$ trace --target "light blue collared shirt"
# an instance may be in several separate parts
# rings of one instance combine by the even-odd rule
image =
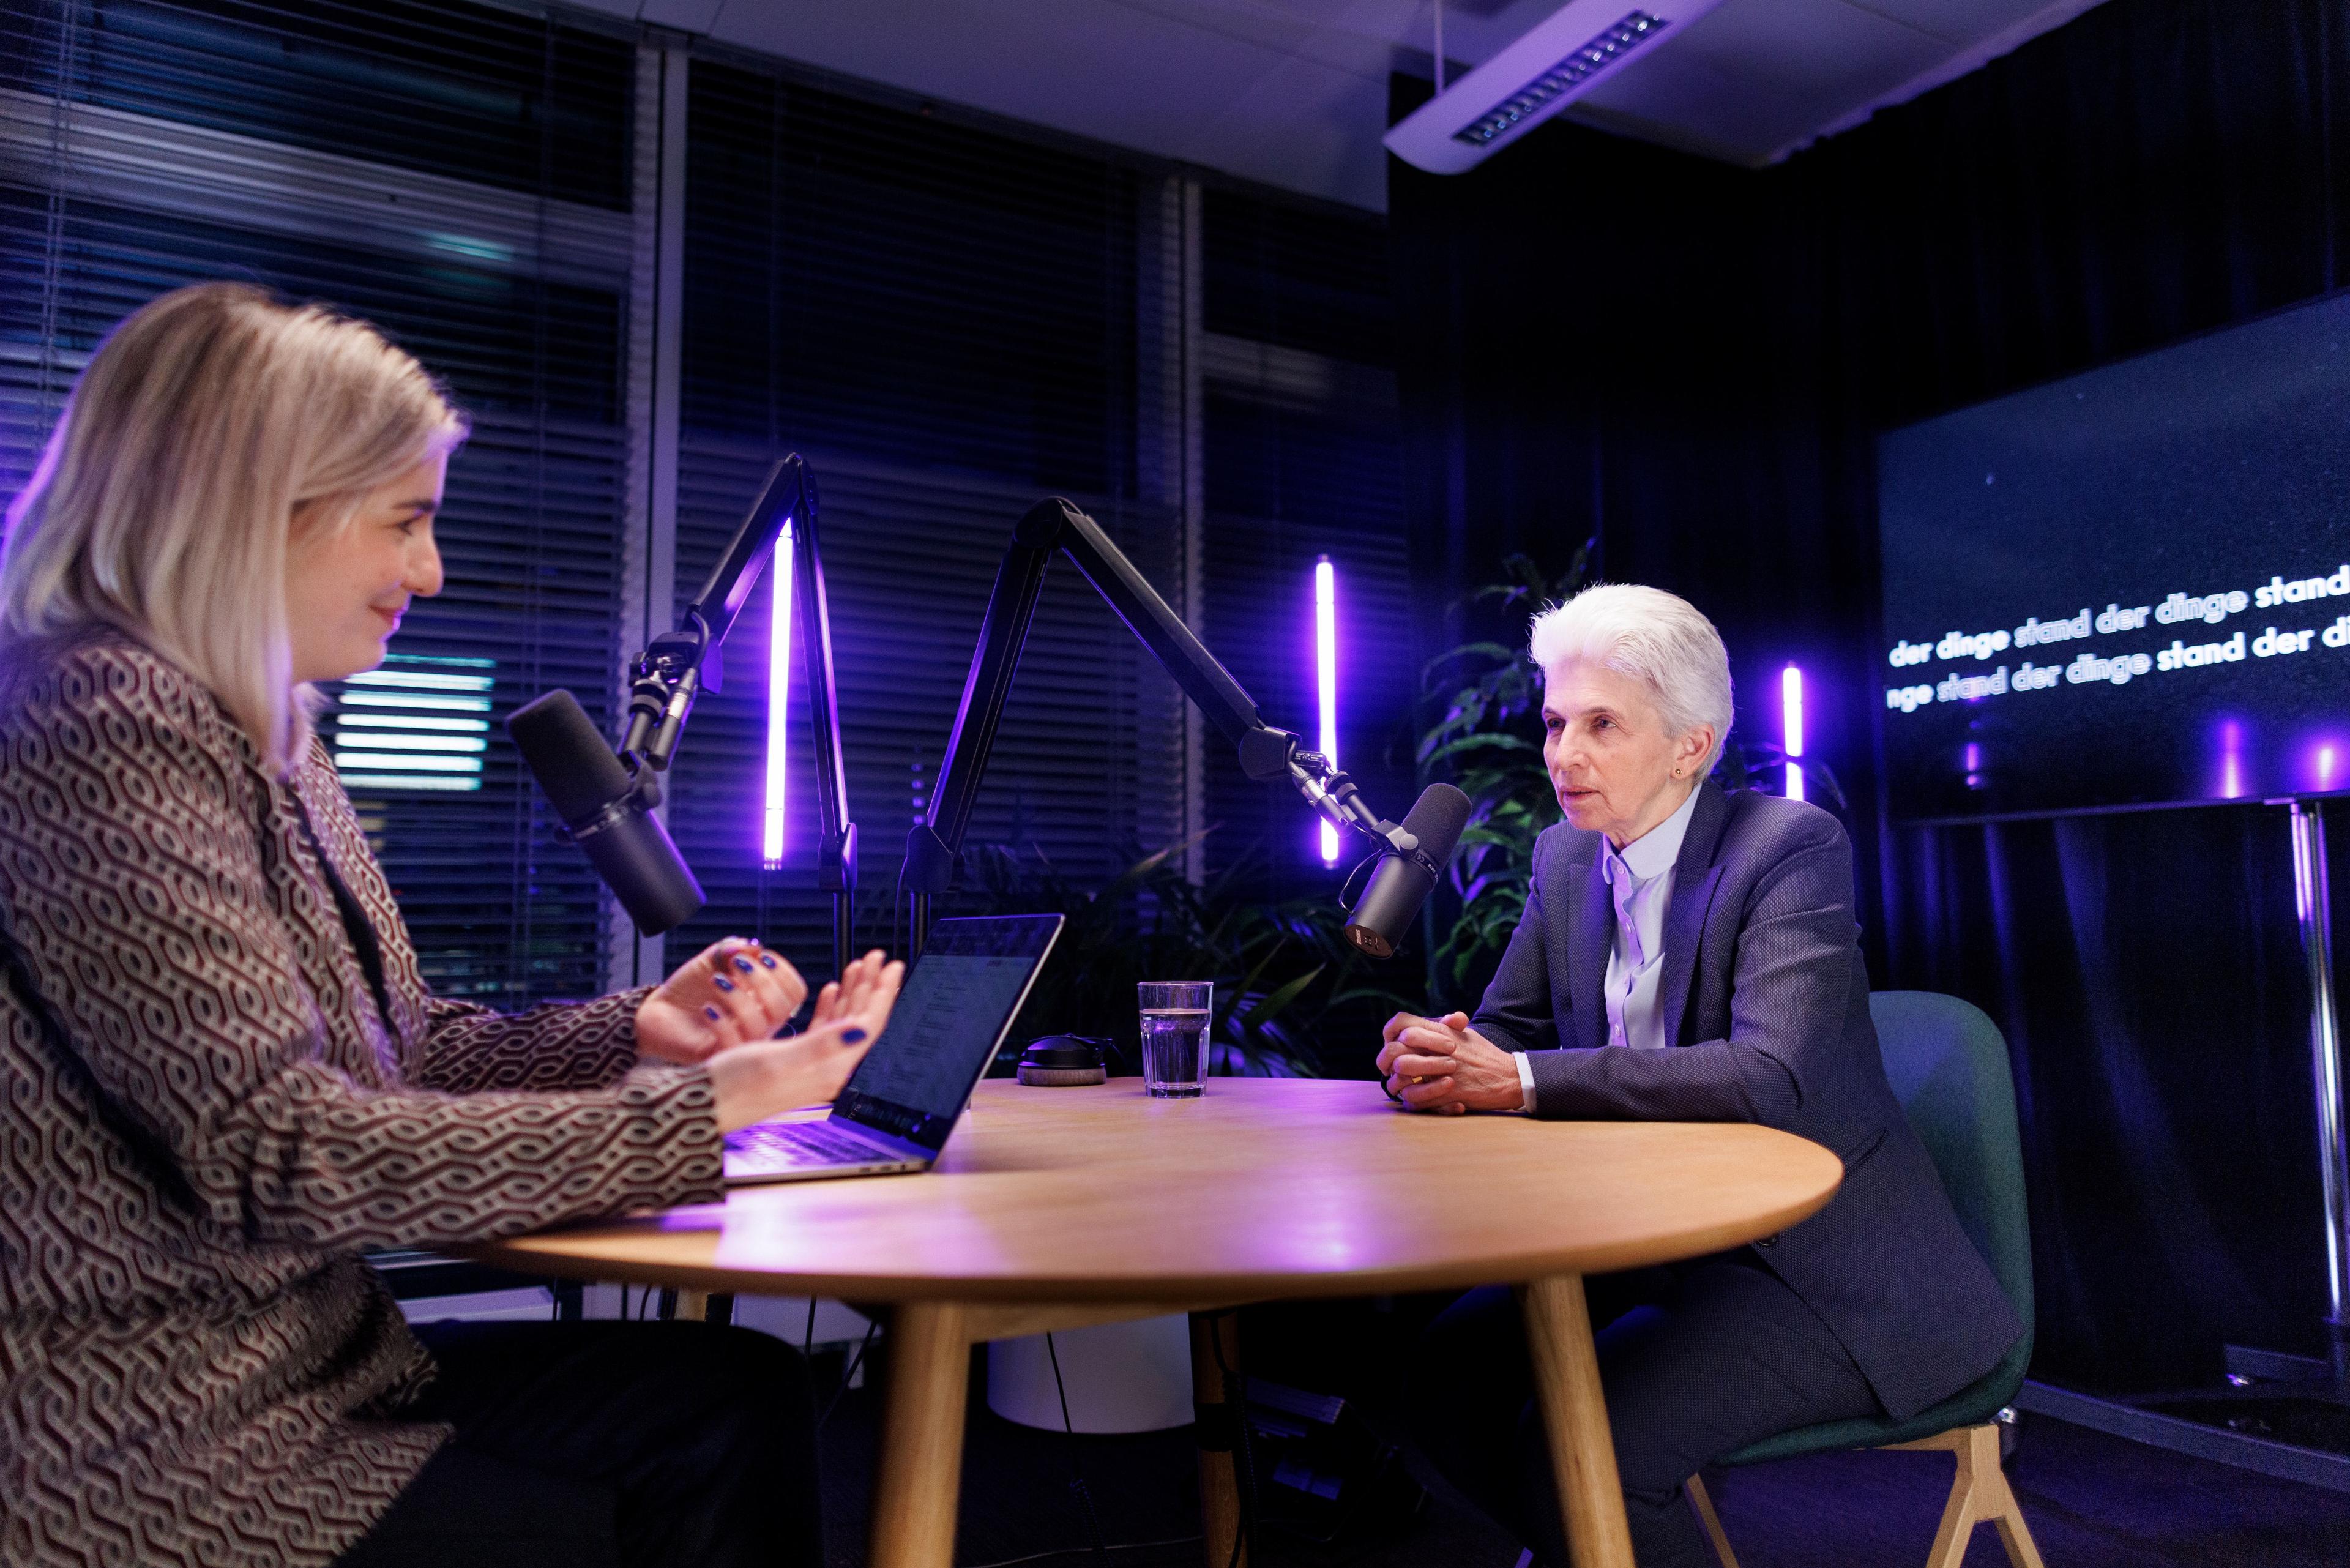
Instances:
[[[1660,1050],[1669,1044],[1658,1004],[1663,957],[1663,927],[1674,887],[1677,863],[1698,796],[1694,787],[1679,807],[1661,824],[1618,851],[1603,837],[1596,870],[1631,916],[1631,929],[1617,921],[1604,982],[1609,1045]],[[1535,1109],[1532,1064],[1523,1052],[1514,1054],[1526,1112]]]

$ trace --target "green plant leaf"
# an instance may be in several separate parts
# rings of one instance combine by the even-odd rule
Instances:
[[[1524,658],[1523,651],[1497,642],[1481,641],[1460,645],[1427,661],[1422,668],[1423,685],[1432,686],[1440,671],[1451,666],[1474,660],[1511,664]]]
[[[1444,742],[1423,760],[1433,763],[1479,751],[1498,750],[1539,756],[1541,746],[1522,737],[1505,733],[1482,732],[1461,736]]]
[[[1324,972],[1324,966],[1317,967],[1293,979],[1264,996],[1238,1021],[1244,1029],[1254,1029],[1280,1015]]]

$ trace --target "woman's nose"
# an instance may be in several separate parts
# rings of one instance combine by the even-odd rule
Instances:
[[[437,596],[443,585],[444,575],[436,543],[429,536],[415,542],[411,548],[407,571],[402,584],[413,597],[427,597]]]

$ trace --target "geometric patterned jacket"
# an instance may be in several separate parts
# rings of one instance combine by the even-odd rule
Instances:
[[[256,749],[202,684],[151,650],[112,634],[9,652],[0,678],[0,909],[22,961],[0,968],[0,1563],[325,1564],[359,1540],[448,1434],[400,1415],[430,1381],[433,1367],[359,1250],[507,1235],[567,1220],[718,1198],[721,1147],[705,1070],[636,1061],[632,1019],[642,992],[507,1015],[430,996],[391,895],[322,747],[286,783],[268,777]],[[384,995],[365,975],[322,856],[376,934]]]

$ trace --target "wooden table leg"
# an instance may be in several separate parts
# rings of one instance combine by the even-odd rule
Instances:
[[[1575,1274],[1538,1280],[1517,1289],[1574,1568],[1634,1568],[1629,1534],[1582,1282]]]
[[[1235,1471],[1239,1424],[1245,1419],[1244,1397],[1235,1388],[1233,1403],[1226,1405],[1224,1368],[1237,1376],[1241,1366],[1237,1313],[1191,1314],[1190,1323],[1195,1407],[1201,1416],[1197,1428],[1205,1568],[1232,1568],[1243,1518]],[[1244,1546],[1238,1560],[1239,1568],[1246,1568],[1248,1558]]]
[[[910,1303],[898,1307],[889,1332],[889,1366],[869,1558],[871,1568],[951,1568],[957,1521],[971,1340],[964,1308],[953,1303]]]

